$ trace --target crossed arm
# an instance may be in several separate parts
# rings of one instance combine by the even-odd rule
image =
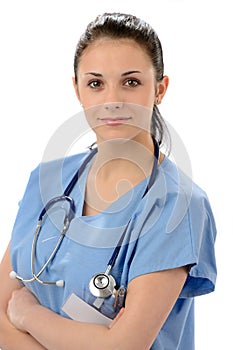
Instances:
[[[170,270],[152,273],[138,277],[131,281],[128,287],[126,302],[124,311],[120,317],[108,328],[104,326],[79,322],[67,319],[40,305],[37,300],[27,289],[20,286],[17,281],[13,281],[8,278],[11,267],[8,248],[0,267],[0,277],[4,282],[3,291],[0,296],[0,347],[3,350],[18,350],[22,349],[39,350],[45,349],[54,350],[64,350],[69,343],[69,349],[85,349],[89,350],[102,348],[110,350],[115,349],[122,350],[120,349],[148,350],[151,346],[176,301],[185,282],[187,275],[187,267],[182,267]]]

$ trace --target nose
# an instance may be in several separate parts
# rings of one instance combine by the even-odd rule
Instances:
[[[116,112],[123,107],[123,102],[107,102],[109,103],[104,103],[104,108],[106,111],[113,112],[113,113]]]

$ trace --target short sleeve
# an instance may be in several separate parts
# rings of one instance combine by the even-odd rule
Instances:
[[[186,282],[180,295],[181,298],[193,297],[199,295],[205,294],[213,291],[215,287],[216,275],[216,262],[214,248],[216,233],[215,223],[212,211],[207,197],[204,191],[194,185],[192,191],[190,198],[187,198],[187,193],[178,194],[168,190],[166,193],[166,198],[162,201],[159,199],[155,199],[153,209],[152,206],[150,212],[147,216],[147,220],[151,223],[146,231],[142,229],[136,244],[129,271],[129,280],[143,274],[175,268],[188,265],[190,268]],[[180,222],[173,225],[172,229],[167,230],[169,219],[174,212],[174,208],[178,202],[179,196],[179,208],[186,208],[184,213]],[[161,203],[163,202],[159,217],[155,213]],[[153,225],[153,216],[155,219]]]
[[[206,196],[199,199],[193,200],[189,212],[190,228],[191,228],[193,243],[195,258],[195,263],[191,268],[187,279],[181,294],[181,297],[191,297],[209,293],[214,291],[215,287],[217,272],[215,252],[214,248],[216,237],[216,227],[214,217],[207,196]]]

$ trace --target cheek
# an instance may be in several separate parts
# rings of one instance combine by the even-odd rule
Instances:
[[[83,109],[88,108],[93,106],[96,105],[95,101],[97,96],[94,96],[98,94],[95,94],[86,87],[86,83],[82,81],[79,81],[82,79],[79,79],[77,87],[77,89],[79,96],[79,100],[82,105],[85,108]]]
[[[80,100],[82,104],[84,109],[95,109],[96,106],[99,106],[104,104],[105,102],[101,96],[97,93],[92,93],[88,94],[83,94],[83,95],[80,99]]]
[[[133,102],[136,103],[139,105],[152,109],[155,102],[155,90],[154,85],[146,89],[142,89],[138,95],[137,94],[137,99]]]

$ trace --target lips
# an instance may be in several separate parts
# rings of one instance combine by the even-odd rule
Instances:
[[[114,126],[121,125],[128,122],[131,118],[132,117],[116,117],[112,118],[108,117],[102,117],[104,118],[99,118],[100,121],[110,126]]]

